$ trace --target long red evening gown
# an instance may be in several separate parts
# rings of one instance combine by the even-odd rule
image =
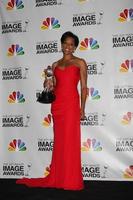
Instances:
[[[80,104],[78,91],[77,87],[80,77],[80,71],[78,66],[71,65],[63,69],[56,67],[54,71],[54,75],[56,78],[56,85],[55,90],[56,100],[52,103],[51,107],[51,111],[53,119],[54,139],[54,145],[51,164],[50,167],[50,173],[47,177],[37,178],[23,178],[16,181],[17,184],[24,184],[30,187],[45,187],[60,188],[68,190],[79,190],[83,189],[83,180],[81,168],[81,154],[80,141],[81,143],[80,136]]]

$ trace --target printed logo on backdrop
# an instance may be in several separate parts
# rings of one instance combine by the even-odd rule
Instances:
[[[53,150],[53,139],[45,139],[39,138],[38,141],[38,151],[47,151],[48,152]]]
[[[100,165],[99,164],[91,165],[87,164],[83,164],[82,169],[82,173],[84,178],[90,177],[88,178],[92,177],[90,178],[100,178],[101,177],[100,173],[101,175],[100,171],[101,173],[100,169]]]
[[[102,24],[103,16],[104,12],[102,11],[98,13],[94,12],[86,13],[79,13],[73,14],[72,23],[73,27],[85,26],[92,25],[98,25]]]
[[[80,43],[79,49],[82,51],[91,50],[95,50],[99,48],[99,46],[98,41],[94,39],[91,37],[89,38],[84,38]]]
[[[123,177],[127,179],[133,179],[133,164],[129,166],[124,170],[123,174]]]
[[[24,95],[21,93],[19,92],[21,91],[13,91],[10,95],[9,93],[8,99],[8,103],[14,103],[12,104],[17,103],[24,103],[25,101]]]
[[[29,127],[30,120],[30,116],[29,114],[25,115],[16,115],[10,114],[12,115],[3,115],[2,118],[2,127]]]
[[[103,61],[104,62],[100,62],[94,61],[96,62],[91,62],[87,63],[87,69],[88,75],[103,75],[104,71],[103,73],[105,66],[105,62]]]
[[[128,112],[124,114],[121,121],[122,125],[130,125],[132,121],[133,115],[133,113],[132,112]]]
[[[102,179],[108,178],[109,166],[107,165],[93,164],[94,165],[90,164],[92,165],[87,164],[83,164],[82,167],[82,173],[84,178],[94,178],[98,179],[99,178],[104,178]]]
[[[24,21],[20,20],[14,21],[9,22],[11,21],[3,22],[2,23],[2,34],[11,33],[16,33],[27,32],[27,31],[29,24],[29,20],[28,19]]]
[[[121,22],[128,22],[133,21],[133,8],[129,8],[131,9],[125,9],[119,14],[118,21]]]
[[[99,91],[96,89],[92,87],[91,88],[87,88],[87,98],[90,100],[98,100],[102,97],[99,95]]]
[[[23,0],[1,0],[2,5],[9,11],[16,10],[20,10],[24,8],[24,4]]]
[[[46,30],[59,29],[60,27],[60,25],[59,20],[53,17],[48,17],[42,21],[41,30]]]
[[[22,47],[18,44],[12,44],[8,49],[7,57],[8,55],[8,57],[17,56],[24,55],[25,51],[24,53],[23,47]]]
[[[119,68],[119,71],[123,73],[132,72],[133,72],[133,59],[127,59],[123,62],[122,62]]]
[[[47,166],[44,171],[44,175],[45,177],[49,175],[50,171],[50,166]]]
[[[94,138],[92,139],[88,138],[86,141],[82,142],[81,151],[83,152],[94,151],[98,152],[102,151],[103,147],[102,149],[101,142],[100,141]]]
[[[84,3],[89,1],[91,0],[77,0],[77,2]]]
[[[45,127],[50,127],[52,122],[52,118],[51,114],[49,114],[43,118],[42,126],[43,125]]]
[[[12,177],[18,176],[16,177],[21,176],[28,176],[26,177],[30,176],[30,173],[32,164],[30,163],[27,164],[23,163],[3,163],[3,173],[2,171],[4,177],[8,176],[12,176],[10,177],[14,176]]]
[[[75,0],[77,3],[83,5],[81,4],[85,5],[84,4],[89,2],[89,3],[94,1],[96,0]]]
[[[133,97],[133,86],[127,85],[123,86],[118,85],[114,86],[114,99],[132,99]]]
[[[133,34],[118,34],[120,35],[116,34],[118,35],[113,35],[112,40],[112,46],[113,48],[122,47],[129,47],[133,46]]]
[[[59,52],[59,45],[57,40],[52,40],[54,41],[50,41],[38,42],[36,44],[36,54],[42,54],[55,53]]]
[[[83,121],[82,119],[80,123],[82,126],[104,126],[105,125],[106,117],[106,113],[103,113],[101,114],[97,112],[92,112],[94,113],[85,113],[85,117]]]
[[[62,1],[64,0],[35,0],[35,7],[38,7],[49,6],[62,5],[63,4]]]
[[[23,152],[27,150],[25,142],[24,142],[20,139],[14,139],[9,143],[8,147],[8,151],[13,152]]]
[[[129,152],[133,151],[133,138],[127,137],[129,138],[117,138],[116,141],[116,147],[115,147],[117,152]]]
[[[109,167],[106,163],[105,165],[102,165],[101,168],[101,178],[103,178],[104,179],[109,177],[108,172],[109,174]]]
[[[29,67],[3,67],[2,70],[2,80],[17,80],[24,79],[28,79],[29,71]]]

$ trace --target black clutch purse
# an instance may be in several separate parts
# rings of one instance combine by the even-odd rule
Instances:
[[[44,91],[43,89],[42,93],[39,93],[38,96],[37,101],[40,103],[48,104],[53,102],[54,101],[56,97],[53,91]]]

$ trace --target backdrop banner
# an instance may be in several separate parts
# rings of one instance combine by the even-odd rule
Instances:
[[[133,0],[68,0],[0,0],[0,68],[1,72],[0,83],[0,116],[1,120],[0,133],[0,178],[7,178],[36,177],[48,176],[53,147],[53,123],[50,108],[51,104],[42,104],[37,101],[38,95],[43,89],[43,82],[45,78],[44,69],[62,57],[60,39],[63,33],[67,31],[71,31],[79,37],[80,42],[74,55],[84,59],[87,63],[88,83],[88,91],[86,103],[85,120],[81,121],[81,143],[82,171],[84,180],[118,180],[122,181],[133,180],[133,52]],[[80,95],[80,82],[78,88]],[[74,145],[72,150],[75,151]]]

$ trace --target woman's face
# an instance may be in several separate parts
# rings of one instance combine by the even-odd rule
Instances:
[[[72,54],[76,49],[74,39],[71,37],[67,37],[63,43],[61,44],[62,46],[62,50],[64,54],[69,55],[67,54]]]

